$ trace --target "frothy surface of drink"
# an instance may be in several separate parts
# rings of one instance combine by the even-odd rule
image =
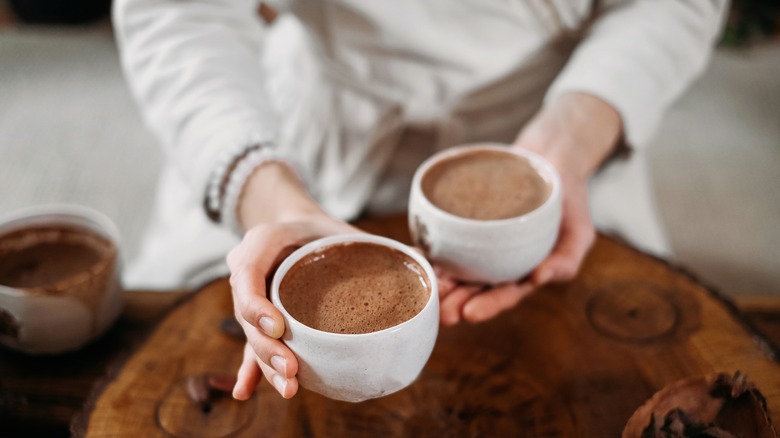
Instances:
[[[392,327],[411,319],[423,309],[430,297],[430,284],[421,266],[410,257],[400,251],[373,243],[355,242],[332,245],[309,254],[295,264],[286,274],[279,287],[280,300],[290,315],[305,325],[323,331],[346,334],[370,333]]]

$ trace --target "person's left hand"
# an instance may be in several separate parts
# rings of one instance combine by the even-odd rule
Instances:
[[[590,178],[613,149],[621,134],[622,126],[620,117],[613,107],[600,99],[584,93],[568,93],[560,96],[538,113],[522,131],[512,147],[531,151],[543,156],[554,165],[560,174],[562,186],[562,219],[557,242],[551,254],[527,277],[516,282],[492,286],[463,285],[441,273],[440,278],[440,320],[443,325],[453,325],[463,320],[474,323],[485,321],[516,305],[538,287],[551,282],[566,282],[574,278],[595,238],[595,231],[591,219],[588,200],[588,183]]]

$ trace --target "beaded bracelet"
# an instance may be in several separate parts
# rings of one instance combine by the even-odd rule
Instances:
[[[237,210],[240,197],[247,179],[257,167],[266,162],[271,161],[285,161],[278,158],[273,148],[268,147],[254,148],[243,158],[241,159],[229,175],[227,184],[225,189],[221,214],[222,222],[238,236],[242,236],[245,231],[242,227],[238,219]]]
[[[207,215],[214,223],[222,223],[237,235],[242,236],[245,231],[238,220],[237,211],[239,201],[246,181],[255,169],[262,164],[269,161],[274,161],[287,164],[294,172],[300,181],[304,182],[299,169],[295,164],[280,157],[271,143],[253,143],[231,154],[226,155],[226,159],[215,168],[207,185],[204,206]]]
[[[253,151],[266,147],[266,144],[257,142],[248,142],[249,146],[241,146],[240,148],[229,151],[222,156],[220,161],[212,172],[206,186],[204,201],[204,209],[206,214],[209,219],[216,223],[223,223],[222,213],[224,206],[225,194],[230,176],[238,164]]]

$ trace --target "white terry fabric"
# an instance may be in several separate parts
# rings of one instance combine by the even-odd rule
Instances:
[[[602,2],[598,18],[548,93],[548,99],[567,91],[584,91],[602,98],[618,110],[623,120],[627,140],[632,146],[643,147],[648,143],[666,109],[704,69],[711,54],[711,49],[721,28],[727,1],[693,0],[652,1],[644,0],[631,1],[607,0]]]
[[[175,164],[192,189],[204,194],[207,179],[226,149],[239,147],[250,138],[262,141],[272,141],[275,130],[274,114],[268,104],[262,72],[256,60],[261,50],[263,30],[256,17],[254,1],[243,0],[208,1],[142,0],[115,1],[113,12],[117,38],[121,51],[121,61],[129,83],[146,122],[158,136],[167,153],[170,163]]]
[[[292,1],[281,4],[282,15],[272,27],[260,26],[255,2],[232,0],[118,0],[113,11],[125,72],[145,117],[170,152],[169,164],[162,175],[156,209],[139,259],[131,265],[126,279],[131,287],[172,288],[226,270],[222,259],[238,239],[208,221],[202,211],[203,185],[221,150],[259,133],[275,143],[281,156],[296,162],[312,193],[332,215],[349,220],[365,210],[384,213],[404,209],[413,170],[430,153],[456,144],[480,141],[510,142],[544,101],[566,91],[587,91],[612,103],[620,111],[630,145],[642,148],[668,105],[703,68],[721,22],[726,1],[630,0],[601,1],[593,26],[586,26],[594,6],[590,0],[508,0],[494,3],[481,0],[446,0],[374,2],[355,0]],[[641,152],[627,162],[615,162],[592,180],[592,210],[596,226],[619,233],[642,249],[662,254],[669,250],[654,210]],[[586,38],[577,40],[582,29]]]

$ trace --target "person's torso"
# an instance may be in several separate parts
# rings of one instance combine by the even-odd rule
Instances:
[[[347,83],[372,89],[402,103],[409,119],[427,119],[478,99],[477,106],[492,106],[493,101],[521,96],[528,90],[537,90],[549,84],[551,64],[557,72],[567,56],[570,45],[560,44],[562,39],[583,27],[591,12],[592,0],[400,0],[390,2],[351,0],[292,0],[288,6],[301,19],[319,45],[325,61],[332,73]],[[496,88],[500,89],[481,99],[474,97]]]

